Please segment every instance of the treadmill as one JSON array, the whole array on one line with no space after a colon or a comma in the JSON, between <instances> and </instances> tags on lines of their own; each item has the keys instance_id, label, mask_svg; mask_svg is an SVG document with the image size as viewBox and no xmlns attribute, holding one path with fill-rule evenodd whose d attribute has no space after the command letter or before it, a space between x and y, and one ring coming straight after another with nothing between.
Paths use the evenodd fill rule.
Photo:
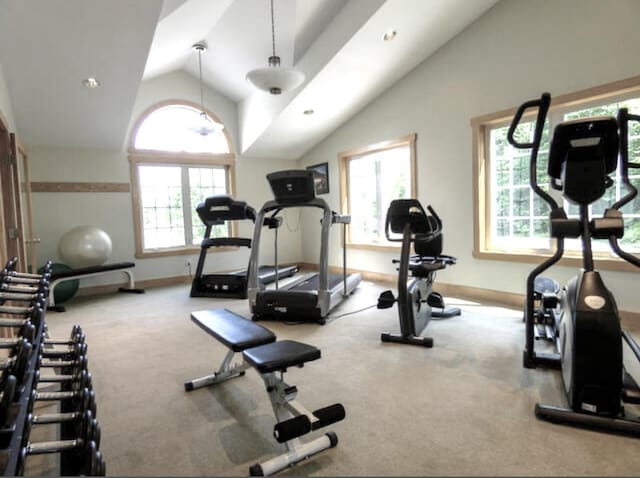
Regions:
<instances>
[{"instance_id":1,"label":"treadmill","mask_svg":"<svg viewBox=\"0 0 640 478\"><path fill-rule=\"evenodd\" d=\"M208 198L197 206L196 211L205 226L205 236L201 243L201 248L197 266L190 293L190 297L236 298L243 299L247 298L247 269L221 274L204 274L203 272L208 250L213 247L244 247L251 248L251 239L242 237L210 237L214 226L223 225L228 221L237 220L250 220L255 223L256 215L255 210L244 201L238 201L227 195L216 195ZM290 277L297 273L299 269L297 265L276 267L264 265L258 270L258 281L263 286L282 278ZM275 230L276 238L276 265L277 263L277 230L281 224L281 218L274 216L261 221L262 225Z\"/></svg>"},{"instance_id":2,"label":"treadmill","mask_svg":"<svg viewBox=\"0 0 640 478\"><path fill-rule=\"evenodd\" d=\"M313 174L312 170L285 170L266 175L276 199L266 202L257 214L255 225L262 223L270 215L275 217L282 209L303 207L320 208L323 213L321 224L321 241L319 271L305 276L279 288L276 280L276 289L267 289L260 283L258 259L262 228L256 226L254 230L252 251L249 263L248 294L253 320L279 320L297 322L316 322L323 325L330 311L355 290L361 281L361 274L346 274L346 234L343 234L343 274L329 274L328 269L329 237L332 224L342 224L345 230L351 219L349 215L341 215L333 211L323 199L316 198Z\"/></svg>"}]
</instances>

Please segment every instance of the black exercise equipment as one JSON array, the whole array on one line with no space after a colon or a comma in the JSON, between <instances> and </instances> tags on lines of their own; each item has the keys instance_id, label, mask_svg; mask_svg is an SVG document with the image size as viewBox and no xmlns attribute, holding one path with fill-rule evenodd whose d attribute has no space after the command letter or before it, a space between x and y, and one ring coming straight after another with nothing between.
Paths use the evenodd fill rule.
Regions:
<instances>
[{"instance_id":1,"label":"black exercise equipment","mask_svg":"<svg viewBox=\"0 0 640 478\"><path fill-rule=\"evenodd\" d=\"M100 431L96 418L95 393L92 389L91 376L87 369L87 345L80 326L74 326L68 339L60 340L47 340L45 315L47 298L52 288L49 281L51 277L50 261L45 265L42 275L23 274L14 270L17 260L11 260L3 269L0 283L11 284L11 290L3 286L0 310L0 327L10 328L15 337L1 340L0 346L9 352L9 358L0 364L0 453L0 475L7 476L24 474L26 457L33 454L60 453L59 472L61 476L94 475L104 475L106 471L105 462L99 449ZM60 440L37 443L33 443L30 437L31 427L37 424L50 424L59 427ZM33 415L36 402L58 403L60 412L56 413ZM54 369L57 373L41 375L41 369ZM47 389L38 388L39 383L47 384ZM57 390L51 390L48 384L53 384Z\"/></svg>"},{"instance_id":2,"label":"black exercise equipment","mask_svg":"<svg viewBox=\"0 0 640 478\"><path fill-rule=\"evenodd\" d=\"M558 322L559 312L558 308L560 304L559 297L561 289L559 283L550 277L537 276L534 281L534 295L533 316L535 328L534 329L535 340L545 340L554 344L559 336ZM525 321L524 315L522 320Z\"/></svg>"},{"instance_id":3,"label":"black exercise equipment","mask_svg":"<svg viewBox=\"0 0 640 478\"><path fill-rule=\"evenodd\" d=\"M201 243L201 249L190 293L190 297L247 298L247 269L223 274L204 274L204 266L207 255L209 249L219 247L251 247L251 239L242 237L211 237L213 227L223 225L229 221L249 220L255 223L256 217L255 210L244 201L238 201L227 195L218 195L209 197L197 206L196 211L199 217L205 226L204 238ZM281 221L278 217L265 218L262 224L275 231L275 266L261 266L258 274L260 282L264 285L271 283L279 279L289 277L298 272L298 266L277 266L277 236Z\"/></svg>"},{"instance_id":4,"label":"black exercise equipment","mask_svg":"<svg viewBox=\"0 0 640 478\"><path fill-rule=\"evenodd\" d=\"M111 272L118 271L122 272L127 277L128 286L118 288L118 291L123 292L140 294L144 293L144 289L136 288L132 270L136 265L132 262L120 262L73 269L67 271L55 272L51 272L50 283L50 292L48 295L48 310L59 312L65 312L65 307L61 305L56 305L54 295L55 286L63 282L96 276Z\"/></svg>"},{"instance_id":5,"label":"black exercise equipment","mask_svg":"<svg viewBox=\"0 0 640 478\"><path fill-rule=\"evenodd\" d=\"M190 316L194 323L229 349L221 365L214 374L187 382L183 385L187 391L219 383L243 375L245 370L251 367L255 368L263 380L273 408L276 418L273 434L275 439L286 446L286 452L265 462L250 467L250 475L255 476L268 476L295 464L300 461L336 445L337 437L334 432L329 432L306 443L302 443L298 438L313 431L344 419L345 413L342 404L335 404L312 412L308 410L296 400L297 388L284 382L283 375L289 367L302 367L305 363L319 359L321 355L320 350L310 345L290 340L277 341L273 332L254 322L225 309L194 311ZM233 364L235 353L242 353L242 362Z\"/></svg>"},{"instance_id":6,"label":"black exercise equipment","mask_svg":"<svg viewBox=\"0 0 640 478\"><path fill-rule=\"evenodd\" d=\"M351 222L351 216L334 213L323 199L316 198L313 171L309 170L285 170L266 175L275 198L265 203L257 214L256 224L252 242L253 246L249 263L248 296L254 321L263 319L295 321L314 321L323 325L330 311L351 294L357 287L361 280L360 274L347 274L346 261L346 226ZM266 290L259 282L259 252L262 228L257 226L270 214L275 215L284 209L293 207L322 209L319 272L306 275L295 281L274 290ZM328 268L330 227L334 224L343 224L343 274L330 274Z\"/></svg>"},{"instance_id":7,"label":"black exercise equipment","mask_svg":"<svg viewBox=\"0 0 640 478\"><path fill-rule=\"evenodd\" d=\"M628 167L640 167L628 161L628 121L640 121L640 116L630 115L626 109L621 109L617 117L602 117L582 118L562 123L555 128L549 154L548 172L551 187L561 192L566 200L579 206L579 219L569 219L564 210L551 195L539 186L537 178L537 157L546 115L551 101L550 95L546 92L539 99L526 102L519 107L508 131L508 140L516 148L531 149L530 172L530 186L550 207L550 234L556 241L556 253L531 271L527 279L525 314L526 343L523 358L524 366L531 369L540 366L561 369L569 409L536 404L536 416L551 421L640 436L640 420L626 416L621 402L640 403L640 389L623 364L623 343L627 344L636 360L640 360L640 350L630 334L622 330L615 298L593 265L592 239L607 239L613 252L626 261L640 268L640 259L622 250L617 241L623 237L625 226L620 208L635 198L638 190L629 182ZM539 353L535 347L535 282L539 275L560 260L564 252L564 238L581 238L583 267L560 292L558 299L559 305L555 319L558 329L555 353ZM606 210L601 218L589 219L589 205L601 197L614 182L608 175L615 171L619 160L620 177L625 195ZM526 143L516 141L514 134L527 110L537 110L533 141ZM555 311L550 302L548 310Z\"/></svg>"},{"instance_id":8,"label":"black exercise equipment","mask_svg":"<svg viewBox=\"0 0 640 478\"><path fill-rule=\"evenodd\" d=\"M400 259L392 262L399 263L397 288L398 296L397 300L391 291L384 291L378 298L378 309L391 308L397 301L400 326L400 334L383 333L380 338L384 342L392 342L433 347L433 339L420 335L433 317L451 317L461 314L460 308L445 307L443 296L432 290L436 272L456 263L455 257L442 254L442 221L431 206L427 206L428 214L419 201L415 199L397 199L390 202L385 221L385 234L388 240L394 242L402 242ZM411 256L412 245L416 254Z\"/></svg>"}]
</instances>

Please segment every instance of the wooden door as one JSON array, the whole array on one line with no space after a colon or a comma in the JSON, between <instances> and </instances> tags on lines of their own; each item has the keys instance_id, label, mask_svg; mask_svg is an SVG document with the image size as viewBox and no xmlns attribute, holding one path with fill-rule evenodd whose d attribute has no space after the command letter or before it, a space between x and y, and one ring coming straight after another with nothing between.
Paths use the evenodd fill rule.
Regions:
<instances>
[{"instance_id":1,"label":"wooden door","mask_svg":"<svg viewBox=\"0 0 640 478\"><path fill-rule=\"evenodd\" d=\"M20 185L20 178L17 149L15 135L9 133L4 127L0 134L0 186L2 190L3 239L4 243L3 265L9 259L15 257L19 258L15 269L22 271L27 271L26 250L23 231L22 195Z\"/></svg>"},{"instance_id":2,"label":"wooden door","mask_svg":"<svg viewBox=\"0 0 640 478\"><path fill-rule=\"evenodd\" d=\"M23 246L25 250L25 258L26 270L32 273L36 273L38 267L36 245L41 241L36 236L33 223L33 212L28 157L26 149L19 141L16 141L15 136L11 133L13 150L15 150L17 161L17 166L16 170L17 176L16 182L18 186L19 194L15 201L19 202L21 211L21 226L22 230Z\"/></svg>"}]
</instances>

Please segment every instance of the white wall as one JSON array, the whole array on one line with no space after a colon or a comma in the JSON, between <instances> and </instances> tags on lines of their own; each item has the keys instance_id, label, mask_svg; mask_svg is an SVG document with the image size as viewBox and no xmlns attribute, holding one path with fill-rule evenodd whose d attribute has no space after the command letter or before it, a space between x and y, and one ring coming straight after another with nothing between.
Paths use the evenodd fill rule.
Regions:
<instances>
[{"instance_id":1,"label":"white wall","mask_svg":"<svg viewBox=\"0 0 640 478\"><path fill-rule=\"evenodd\" d=\"M526 276L533 265L473 259L472 255L473 241L473 186L470 118L516 106L547 91L555 96L640 74L640 30L636 27L640 12L640 2L633 0L503 0L488 12L302 158L301 166L329 161L332 186L329 201L333 208L339 208L338 171L337 156L338 152L417 132L418 197L425 204L432 204L445 222L445 252L458 257L458 264L439 274L439 281L469 286L524 294ZM637 274L606 271L603 276L615 293L622 309L640 311L640 298L636 291ZM390 261L393 255L359 250L349 250L349 265L354 268L394 274L395 270ZM309 261L319 239L313 235L304 235L304 257ZM567 268L556 268L553 272L560 281L566 280L575 271ZM339 248L333 247L329 264L338 265L342 262Z\"/></svg>"},{"instance_id":2,"label":"white wall","mask_svg":"<svg viewBox=\"0 0 640 478\"><path fill-rule=\"evenodd\" d=\"M3 67L0 63L0 117L8 124L4 124L10 131L15 132L15 123L13 115L13 111L12 106L3 72Z\"/></svg>"},{"instance_id":3,"label":"white wall","mask_svg":"<svg viewBox=\"0 0 640 478\"><path fill-rule=\"evenodd\" d=\"M63 263L57 251L58 241L63 234L75 226L87 224L94 225L106 231L112 237L113 249L109 262L130 261L136 262L135 279L155 279L188 274L187 261L191 262L191 269L195 272L198 254L148 259L134 259L134 232L131 195L127 193L33 193L35 230L42 241L38 248L39 264L48 259ZM32 181L75 182L130 182L130 175L127 149L129 142L129 138L121 151L44 147L29 148ZM196 80L184 73L177 71L142 83L133 112L129 129L146 109L159 102L171 99L182 99L199 103L199 86ZM268 172L291 167L292 162L246 158L238 155L236 170L236 198L244 200L257 209L272 196L265 177ZM205 90L205 106L219 117L230 131L234 149L238 146L236 104L211 90ZM241 250L208 254L206 272L246 268L250 252ZM283 227L280 235L279 262L293 262L300 257L300 236L284 232L287 228ZM116 273L97 278L89 278L81 282L81 288L121 280ZM269 263L273 258L270 233L265 233L264 246L261 250L263 263ZM240 235L251 237L252 227L247 220L240 228Z\"/></svg>"}]
</instances>

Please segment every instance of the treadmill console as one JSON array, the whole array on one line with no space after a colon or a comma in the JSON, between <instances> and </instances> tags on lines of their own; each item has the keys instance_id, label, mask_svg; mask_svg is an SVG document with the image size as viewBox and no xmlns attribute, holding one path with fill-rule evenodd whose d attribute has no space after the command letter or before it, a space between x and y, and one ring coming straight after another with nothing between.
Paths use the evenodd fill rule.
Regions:
<instances>
[{"instance_id":1,"label":"treadmill console","mask_svg":"<svg viewBox=\"0 0 640 478\"><path fill-rule=\"evenodd\" d=\"M292 204L309 202L315 198L315 194L314 175L312 170L286 170L268 174L267 177L274 195L277 202L284 204Z\"/></svg>"}]
</instances>

